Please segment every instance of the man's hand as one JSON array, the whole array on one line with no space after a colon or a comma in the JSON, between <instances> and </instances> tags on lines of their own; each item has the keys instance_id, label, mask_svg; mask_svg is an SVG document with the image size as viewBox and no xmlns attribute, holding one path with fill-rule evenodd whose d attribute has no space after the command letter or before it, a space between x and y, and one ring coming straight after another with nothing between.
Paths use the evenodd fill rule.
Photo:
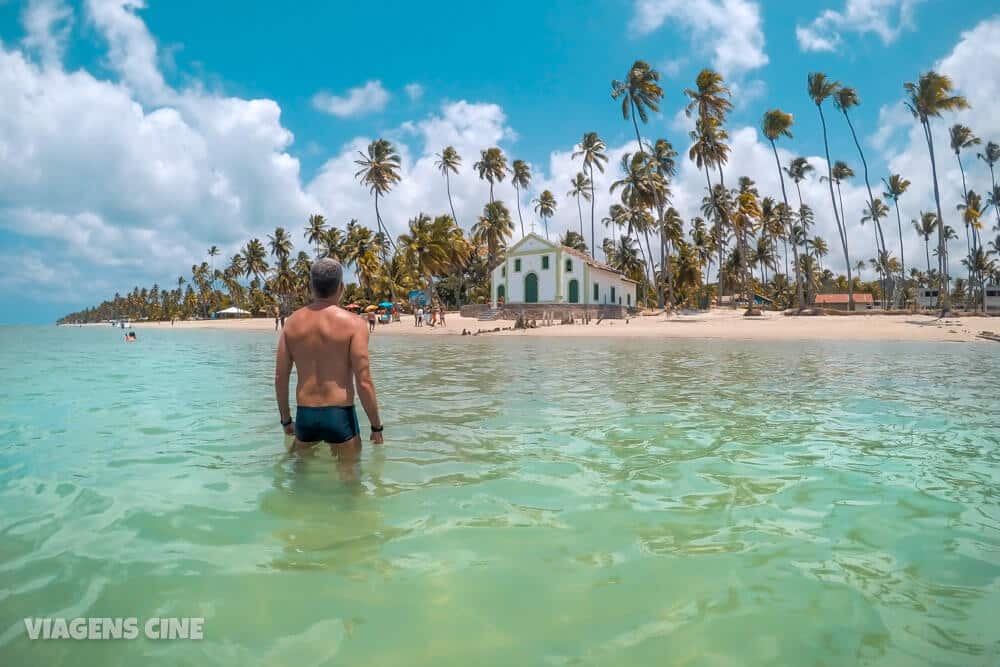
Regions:
<instances>
[{"instance_id":1,"label":"man's hand","mask_svg":"<svg viewBox=\"0 0 1000 667\"><path fill-rule=\"evenodd\" d=\"M378 432L372 431L371 436L371 441L375 444L384 444L383 433L380 429Z\"/></svg>"},{"instance_id":2,"label":"man's hand","mask_svg":"<svg viewBox=\"0 0 1000 667\"><path fill-rule=\"evenodd\" d=\"M295 422L293 421L287 425L283 427L284 432L286 435L293 436L295 435Z\"/></svg>"}]
</instances>

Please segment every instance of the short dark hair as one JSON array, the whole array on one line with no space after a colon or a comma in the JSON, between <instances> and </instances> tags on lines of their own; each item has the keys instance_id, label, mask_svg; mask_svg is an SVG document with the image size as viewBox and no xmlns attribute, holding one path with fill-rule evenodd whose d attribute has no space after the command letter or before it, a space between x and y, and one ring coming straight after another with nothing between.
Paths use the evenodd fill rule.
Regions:
<instances>
[{"instance_id":1,"label":"short dark hair","mask_svg":"<svg viewBox=\"0 0 1000 667\"><path fill-rule=\"evenodd\" d=\"M315 295L320 298L327 298L335 295L343 283L343 268L339 262L331 258L324 258L316 261L311 268L311 286Z\"/></svg>"}]
</instances>

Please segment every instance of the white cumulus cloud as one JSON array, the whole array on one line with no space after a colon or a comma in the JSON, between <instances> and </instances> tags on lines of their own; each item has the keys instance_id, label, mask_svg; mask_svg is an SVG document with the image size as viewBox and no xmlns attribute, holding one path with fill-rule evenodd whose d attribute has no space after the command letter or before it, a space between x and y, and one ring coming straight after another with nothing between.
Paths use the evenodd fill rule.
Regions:
<instances>
[{"instance_id":1,"label":"white cumulus cloud","mask_svg":"<svg viewBox=\"0 0 1000 667\"><path fill-rule=\"evenodd\" d=\"M654 32L666 23L674 24L690 37L691 47L696 51L703 51L712 57L712 66L727 76L736 76L768 64L768 57L764 49L765 41L759 3L748 0L635 0L631 29L642 36Z\"/></svg>"},{"instance_id":2,"label":"white cumulus cloud","mask_svg":"<svg viewBox=\"0 0 1000 667\"><path fill-rule=\"evenodd\" d=\"M895 41L903 30L913 28L913 18L915 7L924 0L846 0L843 10L825 10L809 23L796 27L796 36L801 49L805 51L833 51L841 46L843 39L842 34L848 32L861 34L874 33L887 45Z\"/></svg>"},{"instance_id":3,"label":"white cumulus cloud","mask_svg":"<svg viewBox=\"0 0 1000 667\"><path fill-rule=\"evenodd\" d=\"M312 103L315 108L326 113L342 118L359 116L367 113L378 112L384 109L391 96L379 80L372 80L361 86L349 89L346 94L339 96L324 92L317 93L313 98Z\"/></svg>"}]
</instances>

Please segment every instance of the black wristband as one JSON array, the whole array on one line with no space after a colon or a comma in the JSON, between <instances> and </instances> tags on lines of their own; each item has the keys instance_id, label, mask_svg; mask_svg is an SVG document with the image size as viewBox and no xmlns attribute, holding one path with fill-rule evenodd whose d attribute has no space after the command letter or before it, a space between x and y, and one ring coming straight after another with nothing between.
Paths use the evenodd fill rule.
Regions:
<instances>
[{"instance_id":1,"label":"black wristband","mask_svg":"<svg viewBox=\"0 0 1000 667\"><path fill-rule=\"evenodd\" d=\"M282 427L286 427L290 425L293 421L294 420L290 417L286 420L282 420L280 423Z\"/></svg>"},{"instance_id":2,"label":"black wristband","mask_svg":"<svg viewBox=\"0 0 1000 667\"><path fill-rule=\"evenodd\" d=\"M384 425L377 427L371 426L371 432L374 433L380 433L384 431Z\"/></svg>"}]
</instances>

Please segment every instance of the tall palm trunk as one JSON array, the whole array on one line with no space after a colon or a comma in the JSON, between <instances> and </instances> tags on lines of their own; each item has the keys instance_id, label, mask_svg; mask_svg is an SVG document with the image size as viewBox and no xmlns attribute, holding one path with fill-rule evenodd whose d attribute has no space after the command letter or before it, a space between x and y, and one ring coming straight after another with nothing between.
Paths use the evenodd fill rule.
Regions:
<instances>
[{"instance_id":1,"label":"tall palm trunk","mask_svg":"<svg viewBox=\"0 0 1000 667\"><path fill-rule=\"evenodd\" d=\"M970 260L968 264L968 281L971 286L978 284L978 280L974 266L977 264L971 260L975 257L978 245L978 240L976 231L974 227L970 230L971 225L963 220L966 232L967 248L968 255ZM968 203L968 192L963 164L959 152L956 150L956 158L960 168L963 186L963 196L966 206Z\"/></svg>"},{"instance_id":2,"label":"tall palm trunk","mask_svg":"<svg viewBox=\"0 0 1000 667\"><path fill-rule=\"evenodd\" d=\"M843 113L847 122L852 135L853 140L858 151L863 167L864 178L869 197L869 203L874 210L874 196L870 186L869 174L867 162L862 149L852 122L846 108ZM877 253L884 252L886 247L884 237L879 220L877 218L873 220L876 231L876 249ZM878 248L880 238L881 240L881 250Z\"/></svg>"},{"instance_id":3,"label":"tall palm trunk","mask_svg":"<svg viewBox=\"0 0 1000 667\"><path fill-rule=\"evenodd\" d=\"M584 232L582 214L582 209L580 201L580 196L579 192L576 196L578 207L578 213L580 225L580 233L581 239L585 238L584 236Z\"/></svg>"},{"instance_id":4,"label":"tall palm trunk","mask_svg":"<svg viewBox=\"0 0 1000 667\"><path fill-rule=\"evenodd\" d=\"M900 255L902 275L904 280L906 275L904 250L902 232L901 219L901 215L899 207L898 197L895 201L895 205L897 213L897 223L900 247Z\"/></svg>"},{"instance_id":5,"label":"tall palm trunk","mask_svg":"<svg viewBox=\"0 0 1000 667\"><path fill-rule=\"evenodd\" d=\"M591 240L590 253L592 257L596 259L595 230L595 189L594 180L593 165L592 162L589 166L591 193Z\"/></svg>"},{"instance_id":6,"label":"tall palm trunk","mask_svg":"<svg viewBox=\"0 0 1000 667\"><path fill-rule=\"evenodd\" d=\"M522 234L522 239L525 235L523 220L521 211L519 191L519 186L515 183L514 185L516 194L518 215Z\"/></svg>"},{"instance_id":7,"label":"tall palm trunk","mask_svg":"<svg viewBox=\"0 0 1000 667\"><path fill-rule=\"evenodd\" d=\"M850 264L845 228L847 223L842 224L841 217L838 212L833 185L832 168L829 151L827 127L825 121L825 117L821 104L816 104L820 116L823 135L825 154L827 164L828 172L827 178L831 203L833 209L845 259L845 263L849 268ZM855 310L852 290L849 289L849 298L848 309L851 311Z\"/></svg>"},{"instance_id":8,"label":"tall palm trunk","mask_svg":"<svg viewBox=\"0 0 1000 667\"><path fill-rule=\"evenodd\" d=\"M638 126L637 121L636 107L634 102L630 98L630 102L632 110L632 117L634 129L636 136L638 147L639 153L644 153L644 150Z\"/></svg>"},{"instance_id":9,"label":"tall palm trunk","mask_svg":"<svg viewBox=\"0 0 1000 667\"><path fill-rule=\"evenodd\" d=\"M647 283L652 285L655 279L654 280L655 271L653 271L652 262L653 256L650 241L648 229L643 230L647 249L648 261L646 269ZM661 266L661 272L662 270L662 264Z\"/></svg>"},{"instance_id":10,"label":"tall palm trunk","mask_svg":"<svg viewBox=\"0 0 1000 667\"><path fill-rule=\"evenodd\" d=\"M672 252L672 247L668 247L665 232L662 228L662 213L660 214L661 222L661 254L663 258L661 261L661 268L665 268L667 284L667 297L672 310L675 304L674 281L671 256Z\"/></svg>"},{"instance_id":11,"label":"tall palm trunk","mask_svg":"<svg viewBox=\"0 0 1000 667\"><path fill-rule=\"evenodd\" d=\"M994 168L993 164L990 164L989 167L991 175L991 180L992 188L991 192L995 192L997 186L995 176ZM997 228L1000 229L1000 205L994 206L994 207L994 208L997 219Z\"/></svg>"},{"instance_id":12,"label":"tall palm trunk","mask_svg":"<svg viewBox=\"0 0 1000 667\"><path fill-rule=\"evenodd\" d=\"M393 304L397 303L394 280L392 276L391 265L387 249L387 245L383 244L382 248L383 262L385 266L386 275L389 285L391 299ZM374 196L376 216L378 229L389 243L394 244L383 224L380 215L378 203L379 199L378 191L376 191Z\"/></svg>"},{"instance_id":13,"label":"tall palm trunk","mask_svg":"<svg viewBox=\"0 0 1000 667\"><path fill-rule=\"evenodd\" d=\"M796 241L793 237L792 239L792 246L794 258L794 263L796 286L796 292L797 304L800 309L804 307L803 287ZM775 140L771 140L772 148L780 180L783 200L785 206L785 210L790 216L790 211L786 189L779 157L776 148ZM792 234L792 230L790 225L787 231L789 238ZM787 274L787 240L786 242L786 276Z\"/></svg>"},{"instance_id":14,"label":"tall palm trunk","mask_svg":"<svg viewBox=\"0 0 1000 667\"><path fill-rule=\"evenodd\" d=\"M843 204L841 186L839 179L837 182L837 190L840 206L842 225L842 240L845 250L845 258L847 252L848 242L846 224L846 217ZM849 304L853 304L853 290L852 269L850 261L848 260L846 269L847 273L848 285ZM853 305L848 306L853 309Z\"/></svg>"},{"instance_id":15,"label":"tall palm trunk","mask_svg":"<svg viewBox=\"0 0 1000 667\"><path fill-rule=\"evenodd\" d=\"M925 251L927 266L927 271L929 277L931 270L929 252L929 236L925 236Z\"/></svg>"},{"instance_id":16,"label":"tall palm trunk","mask_svg":"<svg viewBox=\"0 0 1000 667\"><path fill-rule=\"evenodd\" d=\"M455 212L453 204L452 197L450 190L450 178L449 174L447 170L445 170L446 182L446 189L450 207L452 218L455 222L456 226L460 226L459 225Z\"/></svg>"},{"instance_id":17,"label":"tall palm trunk","mask_svg":"<svg viewBox=\"0 0 1000 667\"><path fill-rule=\"evenodd\" d=\"M938 249L942 272L938 279L942 286L939 292L939 302L942 317L950 312L950 297L948 293L949 277L948 273L947 252L944 229L945 225L942 213L933 142L933 135L929 120L922 120L929 152L932 170L933 188L938 218Z\"/></svg>"},{"instance_id":18,"label":"tall palm trunk","mask_svg":"<svg viewBox=\"0 0 1000 667\"><path fill-rule=\"evenodd\" d=\"M718 275L716 301L717 308L722 306L722 282L723 260L723 253L722 228L721 217L716 209L715 214L715 237L717 246L718 262ZM715 195L710 178L709 166L707 162L704 165L709 196L712 202L715 203Z\"/></svg>"}]
</instances>

